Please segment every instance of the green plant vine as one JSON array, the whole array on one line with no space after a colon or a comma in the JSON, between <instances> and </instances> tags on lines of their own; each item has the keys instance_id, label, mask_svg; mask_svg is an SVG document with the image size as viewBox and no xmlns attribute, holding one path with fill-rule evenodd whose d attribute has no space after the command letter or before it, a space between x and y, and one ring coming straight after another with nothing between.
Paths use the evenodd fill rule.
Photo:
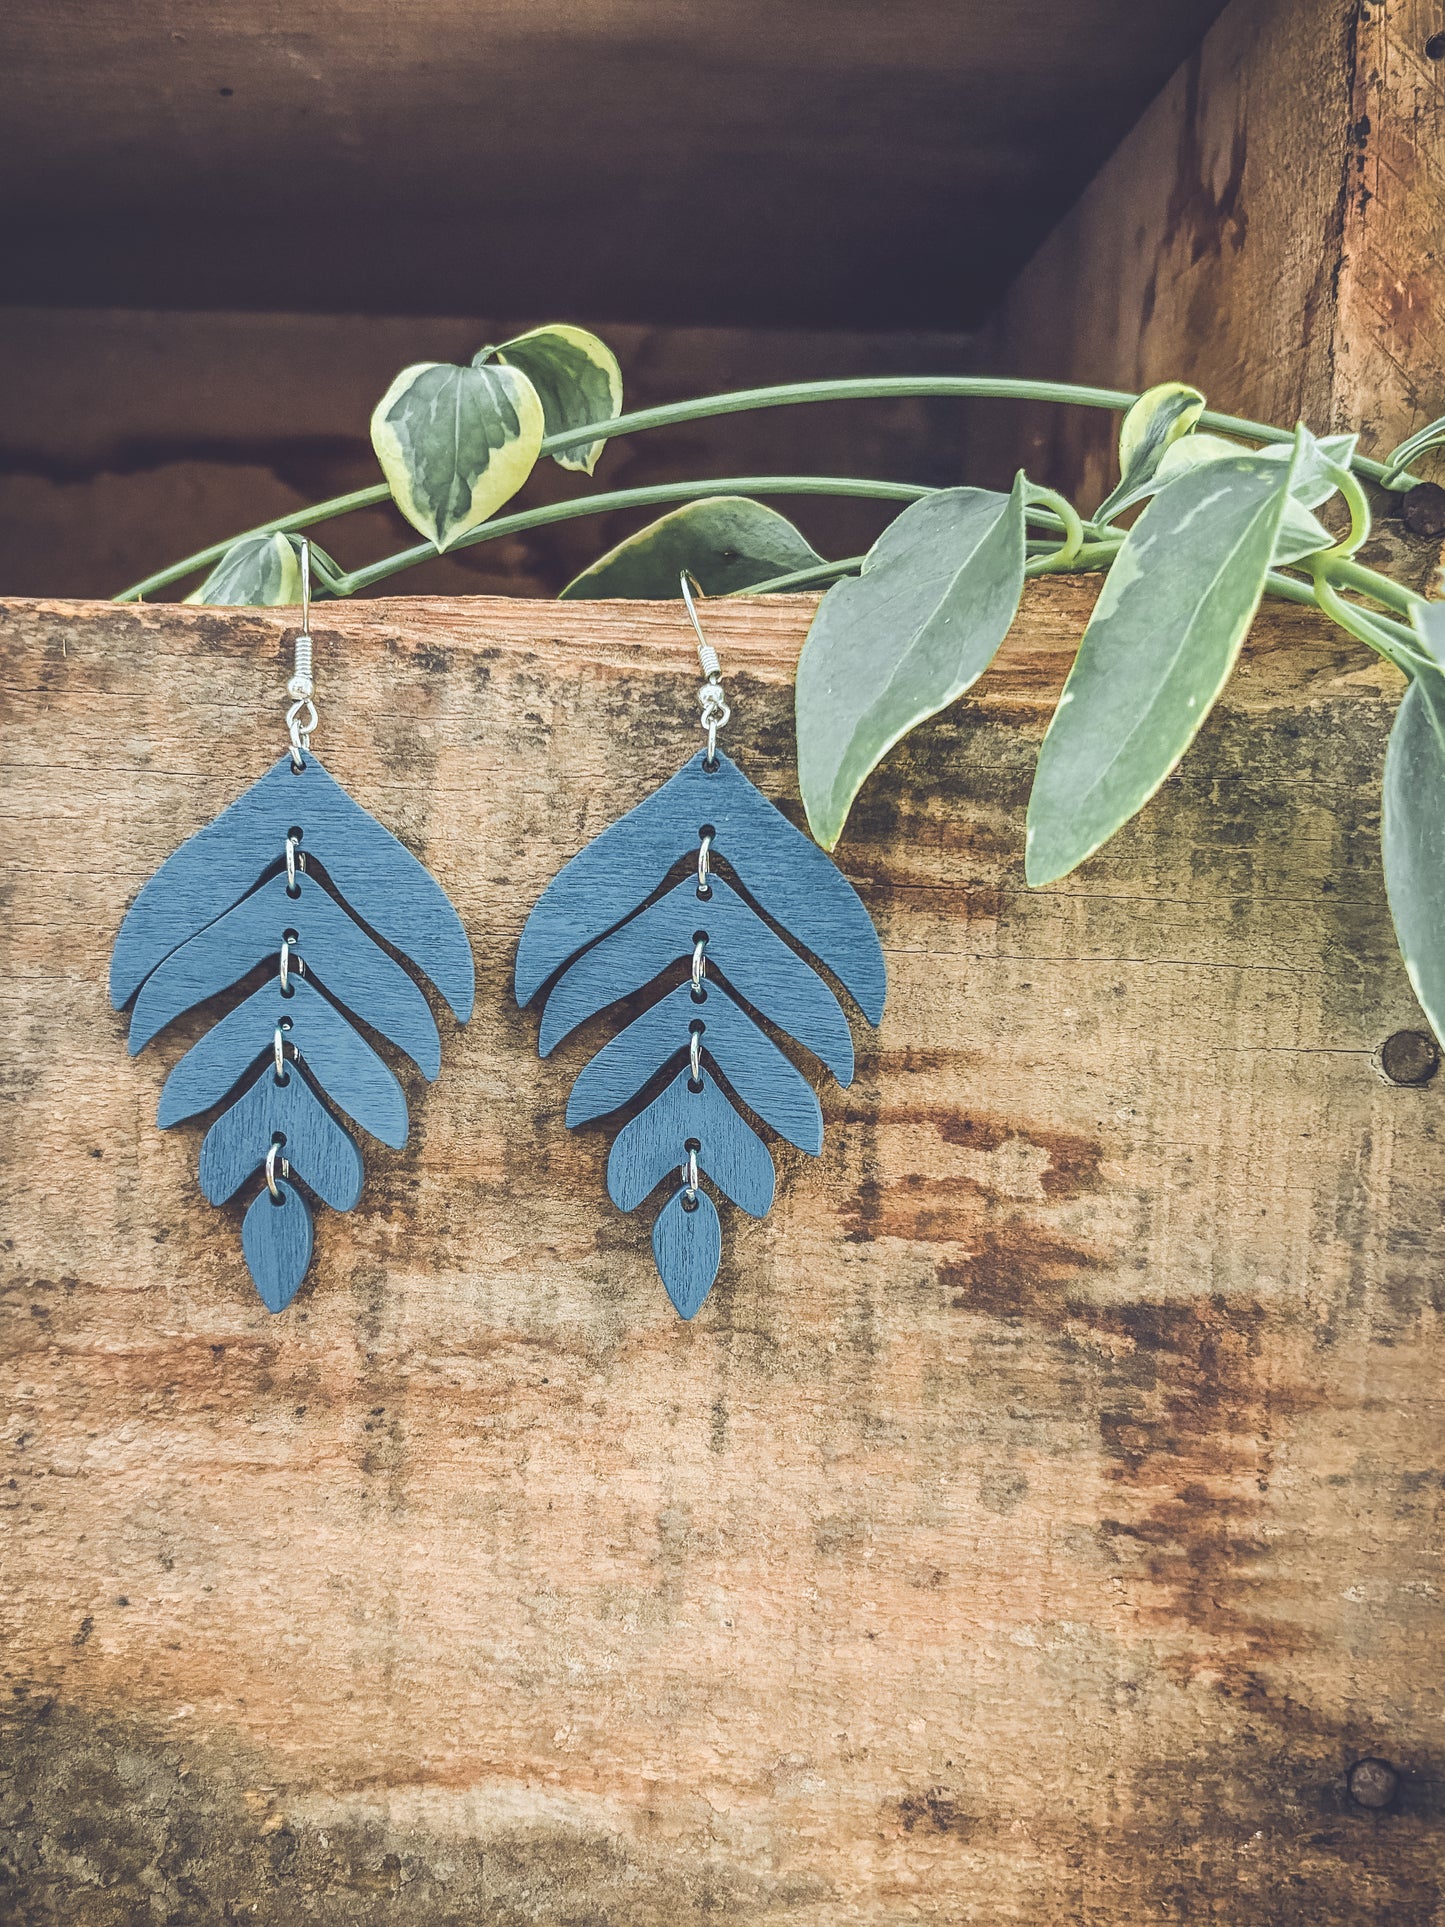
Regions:
<instances>
[{"instance_id":1,"label":"green plant vine","mask_svg":"<svg viewBox=\"0 0 1445 1927\"><path fill-rule=\"evenodd\" d=\"M1435 1031L1445 1034L1445 608L1357 560L1373 526L1365 482L1400 492L1418 483L1409 463L1445 441L1444 417L1377 461L1359 455L1354 435L1319 436L1217 413L1186 383L1163 383L1141 395L1066 383L982 377L895 377L785 384L623 412L621 370L604 343L581 329L556 324L481 350L469 366L421 363L401 371L375 410L370 427L383 481L258 525L157 571L115 598L135 603L209 570L188 600L210 605L280 605L298 599L298 531L391 501L424 539L349 570L312 545L318 595L347 598L448 551L586 516L650 508L667 511L596 561L561 592L566 599L676 596L684 568L713 596L824 590L800 657L796 690L800 787L812 834L834 848L862 784L901 737L966 691L989 666L1014 617L1027 579L1093 572L1105 578L1041 748L1027 819L1025 871L1031 885L1048 886L1089 858L1149 800L1185 753L1223 687L1264 594L1312 606L1408 679L1386 762L1382 843L1391 906L1410 978ZM500 515L543 455L589 478L608 441L763 408L898 398L1024 399L1121 413L1118 481L1092 515L1020 472L1010 493L845 476L771 475L717 478L605 491ZM828 560L761 497L851 496L898 508L868 554ZM1333 528L1315 513L1334 502Z\"/></svg>"}]
</instances>

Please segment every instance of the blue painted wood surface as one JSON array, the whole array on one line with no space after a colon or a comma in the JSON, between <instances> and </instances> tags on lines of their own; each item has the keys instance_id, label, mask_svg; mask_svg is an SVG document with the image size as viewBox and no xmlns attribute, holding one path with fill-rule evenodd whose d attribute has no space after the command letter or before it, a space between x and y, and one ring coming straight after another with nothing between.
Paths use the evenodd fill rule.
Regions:
<instances>
[{"instance_id":1,"label":"blue painted wood surface","mask_svg":"<svg viewBox=\"0 0 1445 1927\"><path fill-rule=\"evenodd\" d=\"M284 933L296 931L292 968L302 959L306 974L318 979L331 996L406 1053L430 1081L440 1070L440 1037L431 1010L416 983L314 878L298 871L293 899L283 870L167 956L140 987L132 1012L128 1049L135 1054L176 1017L241 980L264 959L277 964Z\"/></svg>"},{"instance_id":2,"label":"blue painted wood surface","mask_svg":"<svg viewBox=\"0 0 1445 1927\"><path fill-rule=\"evenodd\" d=\"M278 1181L279 1200L274 1200L265 1186L248 1209L242 1224L242 1247L246 1263L265 1306L273 1313L282 1311L292 1301L309 1265L313 1247L312 1215L304 1199L293 1186Z\"/></svg>"},{"instance_id":3,"label":"blue painted wood surface","mask_svg":"<svg viewBox=\"0 0 1445 1927\"><path fill-rule=\"evenodd\" d=\"M538 1048L544 1057L577 1026L613 1002L634 993L679 959L692 957L696 934L705 933L707 973L719 972L747 1002L816 1055L844 1087L852 1081L854 1062L852 1037L840 1003L821 977L718 875L711 878L709 899L699 898L695 873L594 945L566 970L546 997Z\"/></svg>"},{"instance_id":4,"label":"blue painted wood surface","mask_svg":"<svg viewBox=\"0 0 1445 1927\"><path fill-rule=\"evenodd\" d=\"M203 1139L199 1163L200 1188L211 1204L223 1204L264 1165L271 1145L279 1136L294 1174L326 1205L341 1211L353 1209L360 1197L364 1175L361 1154L353 1138L319 1100L298 1064L288 1063L286 1082L279 1083L271 1061L248 1090L213 1123Z\"/></svg>"},{"instance_id":5,"label":"blue painted wood surface","mask_svg":"<svg viewBox=\"0 0 1445 1927\"><path fill-rule=\"evenodd\" d=\"M714 828L713 854L729 863L752 898L842 982L874 1025L882 1015L887 973L879 940L861 900L829 856L784 817L721 751L711 772L701 751L676 774L569 861L548 886L529 917L518 950L514 992L523 1007L557 970L643 904L679 859L695 848L703 825Z\"/></svg>"},{"instance_id":6,"label":"blue painted wood surface","mask_svg":"<svg viewBox=\"0 0 1445 1927\"><path fill-rule=\"evenodd\" d=\"M643 1013L602 1048L578 1074L567 1105L566 1122L571 1127L610 1113L635 1097L663 1066L689 1048L690 1023L703 1022L702 1049L738 1097L761 1119L798 1148L815 1156L822 1146L822 1115L816 1092L793 1063L717 982L708 987L704 1003L696 1003L686 982Z\"/></svg>"},{"instance_id":7,"label":"blue painted wood surface","mask_svg":"<svg viewBox=\"0 0 1445 1927\"><path fill-rule=\"evenodd\" d=\"M277 982L264 985L224 1017L179 1060L163 1087L156 1121L164 1129L218 1105L257 1061L272 1054L275 1027L290 1021L287 1036L326 1095L361 1128L396 1149L405 1143L409 1129L405 1094L391 1070L337 1008L303 978L293 981L293 995L284 998Z\"/></svg>"},{"instance_id":8,"label":"blue painted wood surface","mask_svg":"<svg viewBox=\"0 0 1445 1927\"><path fill-rule=\"evenodd\" d=\"M666 1203L654 1224L652 1243L657 1270L679 1314L690 1321L702 1306L717 1275L721 1254L721 1228L715 1205L705 1191L698 1189L694 1209L688 1210L685 1186Z\"/></svg>"},{"instance_id":9,"label":"blue painted wood surface","mask_svg":"<svg viewBox=\"0 0 1445 1927\"><path fill-rule=\"evenodd\" d=\"M300 826L304 853L321 864L340 895L385 941L424 971L463 1023L470 1016L474 998L474 970L470 945L453 905L419 860L341 788L312 754L300 772L294 772L289 752L233 804L183 843L142 888L123 920L111 961L110 990L113 1005L121 1009L160 961L235 904L281 858L288 829Z\"/></svg>"},{"instance_id":10,"label":"blue painted wood surface","mask_svg":"<svg viewBox=\"0 0 1445 1927\"><path fill-rule=\"evenodd\" d=\"M607 1168L608 1193L623 1211L633 1211L668 1175L675 1178L686 1165L688 1141L696 1141L699 1168L730 1200L759 1219L771 1208L775 1191L775 1169L767 1147L734 1108L704 1067L695 1090L686 1065L643 1111L624 1126L612 1145Z\"/></svg>"}]
</instances>

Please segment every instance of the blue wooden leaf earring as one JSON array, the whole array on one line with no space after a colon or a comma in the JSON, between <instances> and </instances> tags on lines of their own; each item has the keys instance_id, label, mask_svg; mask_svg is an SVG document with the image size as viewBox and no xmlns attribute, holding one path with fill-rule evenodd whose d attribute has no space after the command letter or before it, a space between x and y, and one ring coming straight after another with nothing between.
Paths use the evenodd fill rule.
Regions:
<instances>
[{"instance_id":1,"label":"blue wooden leaf earring","mask_svg":"<svg viewBox=\"0 0 1445 1927\"><path fill-rule=\"evenodd\" d=\"M720 1264L722 1226L704 1180L748 1214L761 1218L773 1203L773 1160L751 1117L811 1155L822 1149L822 1114L813 1086L758 1019L764 1019L814 1055L846 1087L853 1075L852 1036L838 997L800 950L821 961L876 1026L887 987L881 945L861 899L827 855L778 811L717 747L717 732L729 719L717 653L703 636L687 575L681 585L704 676L699 695L707 748L567 863L540 897L522 932L515 974L516 999L523 1008L547 985L538 1048L544 1057L584 1021L673 968L681 980L599 1050L574 1081L565 1117L570 1128L641 1103L617 1135L608 1160L607 1189L618 1208L632 1212L666 1180L672 1187L653 1225L653 1251L660 1276L679 1314L690 1320L704 1303Z\"/></svg>"},{"instance_id":2,"label":"blue wooden leaf earring","mask_svg":"<svg viewBox=\"0 0 1445 1927\"><path fill-rule=\"evenodd\" d=\"M301 541L302 624L287 692L289 749L261 779L172 855L140 890L122 922L111 959L110 996L117 1010L132 1002L128 1049L133 1055L177 1017L270 965L269 975L182 1056L163 1086L157 1122L163 1129L220 1107L201 1144L200 1187L212 1204L223 1204L259 1174L265 1178L243 1217L241 1240L246 1263L267 1309L278 1313L291 1302L311 1262L313 1198L344 1212L357 1205L364 1180L360 1150L328 1103L367 1133L398 1149L409 1135L406 1099L396 1076L346 1013L354 1013L433 1081L440 1070L440 1039L428 1000L392 951L424 974L464 1024L475 998L473 958L462 924L444 892L413 855L340 787L310 750L316 717L309 628L310 553Z\"/></svg>"}]
</instances>

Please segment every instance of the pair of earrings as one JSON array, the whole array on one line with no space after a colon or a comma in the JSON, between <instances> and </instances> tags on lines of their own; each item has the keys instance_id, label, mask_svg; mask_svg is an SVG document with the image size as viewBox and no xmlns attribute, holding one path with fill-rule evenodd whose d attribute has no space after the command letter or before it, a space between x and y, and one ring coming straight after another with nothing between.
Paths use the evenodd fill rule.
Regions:
<instances>
[{"instance_id":1,"label":"pair of earrings","mask_svg":"<svg viewBox=\"0 0 1445 1927\"><path fill-rule=\"evenodd\" d=\"M875 1025L886 995L883 952L862 901L828 856L767 800L716 745L729 716L717 653L703 636L687 576L680 583L704 678L698 694L707 747L567 863L539 898L521 934L514 980L519 1005L541 998L539 1049L544 1057L591 1017L648 986L681 977L593 1056L574 1080L565 1117L570 1128L626 1110L606 1166L609 1196L627 1213L670 1183L652 1231L655 1265L679 1314L692 1319L706 1298L721 1262L721 1224L708 1185L755 1218L770 1209L776 1184L772 1156L751 1118L811 1155L822 1149L823 1121L815 1089L759 1019L801 1044L845 1086L853 1078L853 1040L839 998L805 954L822 963ZM474 1002L473 954L455 907L417 859L337 784L310 749L317 723L309 617L309 545L301 543L302 624L287 692L288 749L263 777L169 858L136 896L118 932L109 973L113 1006L131 1006L129 1049L133 1055L183 1013L254 978L260 980L179 1059L160 1093L160 1128L215 1112L202 1142L198 1172L203 1195L219 1206L260 1180L242 1221L242 1252L264 1304L279 1312L293 1299L313 1254L313 1200L345 1212L360 1201L364 1164L349 1124L397 1149L409 1136L405 1091L361 1023L433 1081L440 1073L441 1038L417 971L465 1024Z\"/></svg>"}]
</instances>

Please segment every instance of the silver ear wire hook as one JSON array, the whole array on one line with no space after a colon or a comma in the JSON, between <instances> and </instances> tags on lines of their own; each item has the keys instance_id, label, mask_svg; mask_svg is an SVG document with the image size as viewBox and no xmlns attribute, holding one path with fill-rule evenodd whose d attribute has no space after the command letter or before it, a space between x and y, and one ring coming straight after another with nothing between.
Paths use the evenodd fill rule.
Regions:
<instances>
[{"instance_id":1,"label":"silver ear wire hook","mask_svg":"<svg viewBox=\"0 0 1445 1927\"><path fill-rule=\"evenodd\" d=\"M309 629L311 597L310 541L303 537L299 540L299 558L301 578L301 629L295 639L293 673L287 684L287 693L293 700L286 716L293 768L298 772L305 767L305 752L309 750L311 734L317 726L318 718L314 702L313 645Z\"/></svg>"},{"instance_id":2,"label":"silver ear wire hook","mask_svg":"<svg viewBox=\"0 0 1445 1927\"><path fill-rule=\"evenodd\" d=\"M694 590L699 597L704 593L689 572L685 570L680 573L681 595L696 638L699 661L705 679L697 692L702 714L700 720L708 739L706 768L716 768L716 742L718 731L729 721L731 712L723 691L719 655L703 633L694 600Z\"/></svg>"}]
</instances>

